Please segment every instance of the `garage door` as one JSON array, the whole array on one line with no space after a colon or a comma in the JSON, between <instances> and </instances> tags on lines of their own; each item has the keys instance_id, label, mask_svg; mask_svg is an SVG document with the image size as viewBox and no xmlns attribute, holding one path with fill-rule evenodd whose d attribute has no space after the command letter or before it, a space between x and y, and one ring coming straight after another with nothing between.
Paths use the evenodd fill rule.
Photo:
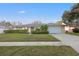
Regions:
<instances>
[{"instance_id":1,"label":"garage door","mask_svg":"<svg viewBox=\"0 0 79 59\"><path fill-rule=\"evenodd\" d=\"M49 27L48 31L50 31L48 32L52 34L53 33L63 33L62 30L62 28L60 27Z\"/></svg>"}]
</instances>

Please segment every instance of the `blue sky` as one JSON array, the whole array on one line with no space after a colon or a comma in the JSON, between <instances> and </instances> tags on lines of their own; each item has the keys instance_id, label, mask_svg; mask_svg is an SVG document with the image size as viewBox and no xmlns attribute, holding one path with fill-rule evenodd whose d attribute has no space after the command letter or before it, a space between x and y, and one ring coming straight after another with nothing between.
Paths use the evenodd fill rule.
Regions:
<instances>
[{"instance_id":1,"label":"blue sky","mask_svg":"<svg viewBox=\"0 0 79 59\"><path fill-rule=\"evenodd\" d=\"M11 3L3 4L4 3L0 4L0 21L6 20L7 21L14 22L14 21L18 22L18 21L23 23L27 23L25 24L30 23L34 21L38 21L36 20L41 21L45 23L51 23L55 22L62 19L61 18L61 17L64 11L69 9L74 5L70 3L34 3L36 4L32 3L27 3L23 4L25 3L19 4L21 3L17 4L19 3L15 4Z\"/></svg>"}]
</instances>

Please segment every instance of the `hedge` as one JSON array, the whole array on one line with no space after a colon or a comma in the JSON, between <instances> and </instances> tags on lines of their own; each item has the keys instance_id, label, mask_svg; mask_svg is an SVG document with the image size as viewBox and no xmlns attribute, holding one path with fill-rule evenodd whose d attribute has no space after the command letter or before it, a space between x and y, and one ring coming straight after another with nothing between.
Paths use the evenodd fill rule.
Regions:
<instances>
[{"instance_id":1,"label":"hedge","mask_svg":"<svg viewBox=\"0 0 79 59\"><path fill-rule=\"evenodd\" d=\"M32 31L32 34L49 34L49 32L47 31Z\"/></svg>"},{"instance_id":2,"label":"hedge","mask_svg":"<svg viewBox=\"0 0 79 59\"><path fill-rule=\"evenodd\" d=\"M79 33L79 29L78 28L74 28L76 29L73 29L74 34L75 33Z\"/></svg>"},{"instance_id":3,"label":"hedge","mask_svg":"<svg viewBox=\"0 0 79 59\"><path fill-rule=\"evenodd\" d=\"M28 31L26 30L4 30L4 33L28 33Z\"/></svg>"},{"instance_id":4,"label":"hedge","mask_svg":"<svg viewBox=\"0 0 79 59\"><path fill-rule=\"evenodd\" d=\"M28 30L4 30L4 33L20 33L24 34L27 33L28 35ZM48 34L50 32L46 31L33 31L30 33L35 34Z\"/></svg>"}]
</instances>

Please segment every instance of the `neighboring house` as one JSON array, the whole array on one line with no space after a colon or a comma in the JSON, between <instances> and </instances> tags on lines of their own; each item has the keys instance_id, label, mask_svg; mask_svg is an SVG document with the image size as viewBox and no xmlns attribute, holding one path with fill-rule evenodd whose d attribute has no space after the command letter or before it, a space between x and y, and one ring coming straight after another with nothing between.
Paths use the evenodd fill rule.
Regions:
<instances>
[{"instance_id":1,"label":"neighboring house","mask_svg":"<svg viewBox=\"0 0 79 59\"><path fill-rule=\"evenodd\" d=\"M23 30L23 29L27 29L32 28L30 29L35 29L41 26L41 24L37 24L31 23L32 24L20 25L13 26L10 28L14 30L18 29Z\"/></svg>"},{"instance_id":2,"label":"neighboring house","mask_svg":"<svg viewBox=\"0 0 79 59\"><path fill-rule=\"evenodd\" d=\"M13 26L13 30L20 29L21 30L25 29L28 30L28 31L30 35L32 30L36 30L37 27L38 29L41 25L42 24L33 23L30 24L22 25Z\"/></svg>"},{"instance_id":3,"label":"neighboring house","mask_svg":"<svg viewBox=\"0 0 79 59\"><path fill-rule=\"evenodd\" d=\"M71 23L69 24L62 23L62 24L64 27L65 32L73 32L73 29L78 28L79 30L79 19L75 20Z\"/></svg>"},{"instance_id":4,"label":"neighboring house","mask_svg":"<svg viewBox=\"0 0 79 59\"><path fill-rule=\"evenodd\" d=\"M8 28L9 27L1 26L0 27L0 34L4 33L4 30L7 30Z\"/></svg>"},{"instance_id":5,"label":"neighboring house","mask_svg":"<svg viewBox=\"0 0 79 59\"><path fill-rule=\"evenodd\" d=\"M16 30L22 30L27 29L26 25L15 25L17 26L13 26L9 29Z\"/></svg>"},{"instance_id":6,"label":"neighboring house","mask_svg":"<svg viewBox=\"0 0 79 59\"><path fill-rule=\"evenodd\" d=\"M27 24L26 27L29 28L34 29L35 31L35 29L40 27L42 24Z\"/></svg>"},{"instance_id":7,"label":"neighboring house","mask_svg":"<svg viewBox=\"0 0 79 59\"><path fill-rule=\"evenodd\" d=\"M68 25L64 23L62 23L62 25L64 28L65 32L73 32L73 29L76 28L72 25L68 24Z\"/></svg>"},{"instance_id":8,"label":"neighboring house","mask_svg":"<svg viewBox=\"0 0 79 59\"><path fill-rule=\"evenodd\" d=\"M0 34L4 32L4 30L0 25Z\"/></svg>"},{"instance_id":9,"label":"neighboring house","mask_svg":"<svg viewBox=\"0 0 79 59\"><path fill-rule=\"evenodd\" d=\"M31 30L35 30L37 28L41 26L41 24L31 23L32 24L21 25L9 26L0 26L0 33L4 33L4 30L24 30L24 29L28 30L29 33Z\"/></svg>"}]
</instances>

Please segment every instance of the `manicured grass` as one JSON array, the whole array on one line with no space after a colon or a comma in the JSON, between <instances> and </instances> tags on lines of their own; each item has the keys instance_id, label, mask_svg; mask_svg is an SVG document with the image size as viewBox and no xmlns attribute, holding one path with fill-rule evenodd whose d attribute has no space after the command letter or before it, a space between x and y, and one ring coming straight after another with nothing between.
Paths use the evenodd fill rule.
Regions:
<instances>
[{"instance_id":1,"label":"manicured grass","mask_svg":"<svg viewBox=\"0 0 79 59\"><path fill-rule=\"evenodd\" d=\"M46 34L30 34L32 35L28 34L0 34L0 42L20 42L33 41L31 42L36 41L60 41L58 40L54 37L52 35Z\"/></svg>"},{"instance_id":2,"label":"manicured grass","mask_svg":"<svg viewBox=\"0 0 79 59\"><path fill-rule=\"evenodd\" d=\"M68 46L12 46L14 47L10 46L5 46L7 47L3 46L0 46L0 56L75 56L79 55L77 52L70 47Z\"/></svg>"},{"instance_id":3,"label":"manicured grass","mask_svg":"<svg viewBox=\"0 0 79 59\"><path fill-rule=\"evenodd\" d=\"M79 36L79 33L66 33L69 34Z\"/></svg>"}]
</instances>

